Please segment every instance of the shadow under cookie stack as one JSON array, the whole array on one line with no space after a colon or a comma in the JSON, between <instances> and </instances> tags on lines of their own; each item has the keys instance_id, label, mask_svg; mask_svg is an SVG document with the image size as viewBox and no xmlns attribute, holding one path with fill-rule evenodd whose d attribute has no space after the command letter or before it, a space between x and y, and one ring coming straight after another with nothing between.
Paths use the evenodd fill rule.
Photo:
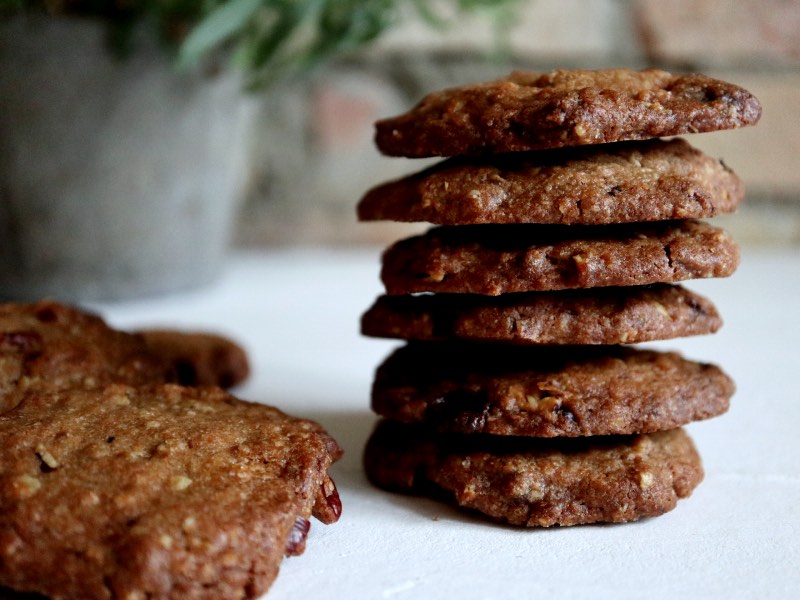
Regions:
<instances>
[{"instance_id":1,"label":"shadow under cookie stack","mask_svg":"<svg viewBox=\"0 0 800 600\"><path fill-rule=\"evenodd\" d=\"M703 477L701 461L682 425L725 413L735 385L717 366L687 360L676 353L634 348L631 344L713 333L722 325L713 303L677 284L688 279L729 276L738 265L738 249L727 233L700 220L735 211L745 194L740 180L726 166L673 136L755 125L762 110L756 98L742 88L700 75L677 76L657 70L518 72L501 80L432 93L406 114L377 122L376 144L385 155L410 157L450 157L421 172L371 189L358 204L359 219L434 223L426 233L399 241L385 251L381 276L386 291L361 318L363 335L408 340L376 369L371 408L382 417L365 448L365 471L374 485L388 490L434 496L513 525L542 526L631 521L664 513L690 494Z\"/></svg>"}]
</instances>

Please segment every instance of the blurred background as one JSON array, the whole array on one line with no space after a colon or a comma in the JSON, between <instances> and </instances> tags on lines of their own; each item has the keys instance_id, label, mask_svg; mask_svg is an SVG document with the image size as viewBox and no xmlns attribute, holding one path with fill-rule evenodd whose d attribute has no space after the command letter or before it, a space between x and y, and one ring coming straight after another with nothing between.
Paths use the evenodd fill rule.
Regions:
<instances>
[{"instance_id":1,"label":"blurred background","mask_svg":"<svg viewBox=\"0 0 800 600\"><path fill-rule=\"evenodd\" d=\"M214 278L225 249L383 244L424 226L355 222L355 204L370 186L423 168L425 161L381 157L372 143L374 121L407 110L426 93L445 87L503 76L513 69L657 67L674 72L699 71L746 87L762 101L764 112L758 127L689 137L692 144L725 161L747 182L747 202L737 215L719 220L744 244L797 244L800 239L800 0L560 0L366 1L219 0L210 2L98 2L91 0L0 0L0 280L0 292L7 297L51 295L106 298L160 292Z\"/></svg>"},{"instance_id":2,"label":"blurred background","mask_svg":"<svg viewBox=\"0 0 800 600\"><path fill-rule=\"evenodd\" d=\"M435 31L419 22L405 22L367 51L334 63L309 81L275 90L266 97L252 181L238 235L239 242L248 245L307 242L347 244L396 237L397 227L353 223L353 206L365 189L379 181L422 168L419 161L380 157L372 144L374 120L406 111L427 92L438 88L502 76L512 69L548 70L558 68L660 67L673 72L700 72L741 85L755 94L763 103L763 117L758 127L689 137L691 143L728 164L746 181L748 193L745 205L735 217L721 220L742 242L764 244L800 242L800 3L795 0L674 0L611 0L546 2L533 0L517 3L516 17L506 24L497 48L496 28L478 15L469 15L445 31Z\"/></svg>"}]
</instances>

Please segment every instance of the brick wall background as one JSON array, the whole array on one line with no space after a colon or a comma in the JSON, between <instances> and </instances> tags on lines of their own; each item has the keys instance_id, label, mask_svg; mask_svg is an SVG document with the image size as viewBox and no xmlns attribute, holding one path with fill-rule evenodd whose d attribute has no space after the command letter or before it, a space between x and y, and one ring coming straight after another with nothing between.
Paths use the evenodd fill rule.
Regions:
<instances>
[{"instance_id":1,"label":"brick wall background","mask_svg":"<svg viewBox=\"0 0 800 600\"><path fill-rule=\"evenodd\" d=\"M559 0L522 0L513 26L498 34L486 18L470 17L444 33L408 20L370 49L330 65L309 78L281 85L261 98L261 122L255 148L250 190L238 230L239 245L382 243L426 226L355 223L354 206L365 190L378 182L423 168L425 161L381 157L372 144L373 121L408 109L427 91L504 75L513 68L548 70L553 68L658 67L677 72L698 71L742 85L760 97L765 112L756 128L692 136L689 141L711 155L723 158L746 182L748 193L744 209L721 222L745 244L800 243L800 18L800 0Z\"/></svg>"}]
</instances>

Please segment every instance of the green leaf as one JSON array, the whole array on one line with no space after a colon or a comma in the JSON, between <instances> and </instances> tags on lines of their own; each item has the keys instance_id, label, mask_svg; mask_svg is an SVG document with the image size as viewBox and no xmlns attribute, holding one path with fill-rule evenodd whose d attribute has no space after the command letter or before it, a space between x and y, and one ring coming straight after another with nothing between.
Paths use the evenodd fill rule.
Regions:
<instances>
[{"instance_id":1,"label":"green leaf","mask_svg":"<svg viewBox=\"0 0 800 600\"><path fill-rule=\"evenodd\" d=\"M418 15L427 26L437 29L442 30L446 27L446 19L440 16L433 7L431 7L428 0L413 0L413 5Z\"/></svg>"},{"instance_id":2,"label":"green leaf","mask_svg":"<svg viewBox=\"0 0 800 600\"><path fill-rule=\"evenodd\" d=\"M294 2L290 0L285 2L276 2L277 6L268 25L259 29L256 41L252 46L252 51L249 58L251 68L256 70L260 69L273 62L280 62L287 46L291 44L308 17L315 10L317 2Z\"/></svg>"},{"instance_id":3,"label":"green leaf","mask_svg":"<svg viewBox=\"0 0 800 600\"><path fill-rule=\"evenodd\" d=\"M190 33L179 49L178 60L179 66L186 67L193 65L206 53L232 36L239 33L253 17L262 5L263 0L232 0L219 6L209 13Z\"/></svg>"},{"instance_id":4,"label":"green leaf","mask_svg":"<svg viewBox=\"0 0 800 600\"><path fill-rule=\"evenodd\" d=\"M230 64L244 73L252 84L264 86L288 74L301 74L334 57L342 55L369 44L405 18L414 18L440 31L458 24L461 15L472 13L494 25L500 51L507 50L507 30L514 25L516 10L526 0L157 0L0 0L0 15L32 11L60 14L94 15L108 19L114 48L125 54L132 50L134 26L144 21L161 32L170 54L177 49L177 65L185 68L197 63L207 53L223 46L230 51Z\"/></svg>"}]
</instances>

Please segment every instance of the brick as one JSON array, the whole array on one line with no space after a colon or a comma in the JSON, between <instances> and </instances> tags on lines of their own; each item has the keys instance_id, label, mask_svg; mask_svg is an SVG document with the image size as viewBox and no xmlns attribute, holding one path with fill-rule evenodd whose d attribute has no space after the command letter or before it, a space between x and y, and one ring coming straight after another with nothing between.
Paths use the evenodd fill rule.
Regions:
<instances>
[{"instance_id":1,"label":"brick","mask_svg":"<svg viewBox=\"0 0 800 600\"><path fill-rule=\"evenodd\" d=\"M645 46L645 51L650 61L705 66L723 66L771 63L782 65L800 65L800 3L796 0L739 0L732 2L725 0L633 0L633 6Z\"/></svg>"},{"instance_id":2,"label":"brick","mask_svg":"<svg viewBox=\"0 0 800 600\"><path fill-rule=\"evenodd\" d=\"M384 239L400 229L392 224L371 228L356 222L355 205L365 190L385 179L399 177L421 167L423 163L387 158L380 155L372 142L374 121L383 116L406 110L408 102L403 93L381 72L339 65L315 79L308 79L274 90L263 98L261 123L250 179L250 191L237 229L237 242L242 245L269 245L315 243L347 243Z\"/></svg>"}]
</instances>

